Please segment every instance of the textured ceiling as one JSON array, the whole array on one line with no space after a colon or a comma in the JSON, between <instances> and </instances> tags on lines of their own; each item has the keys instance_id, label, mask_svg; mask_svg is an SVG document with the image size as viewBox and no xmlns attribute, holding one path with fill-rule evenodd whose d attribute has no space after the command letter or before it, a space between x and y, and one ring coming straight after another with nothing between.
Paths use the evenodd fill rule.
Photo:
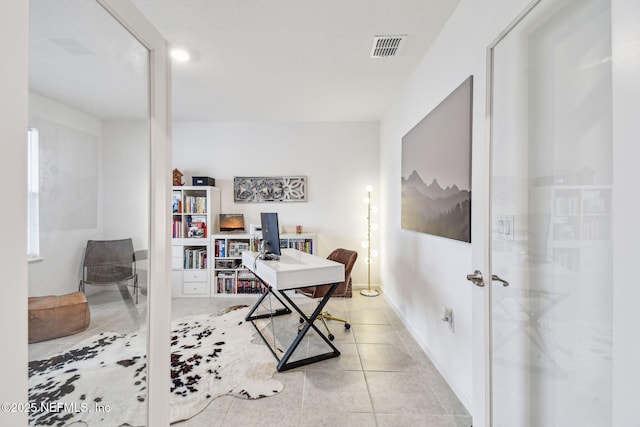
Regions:
<instances>
[{"instance_id":1,"label":"textured ceiling","mask_svg":"<svg viewBox=\"0 0 640 427\"><path fill-rule=\"evenodd\" d=\"M148 51L100 6L97 2L84 0L30 0L29 79L30 90L64 104L104 119L137 119L148 116L148 92L147 87Z\"/></svg>"},{"instance_id":2,"label":"textured ceiling","mask_svg":"<svg viewBox=\"0 0 640 427\"><path fill-rule=\"evenodd\" d=\"M455 0L132 0L172 45L185 47L192 53L192 62L174 64L172 72L174 120L254 121L377 121L413 70L457 4ZM111 29L99 35L108 26L98 23L104 18L83 17L78 2L89 3L85 0L32 0L32 35L43 44L35 54L47 57L44 61L32 57L32 64L40 70L31 73L32 88L45 95L65 96L80 104L89 92L94 113L107 118L138 114L144 106L129 105L117 94L119 84L123 94L143 93L131 86L140 80L131 64L138 62L136 50ZM374 37L381 35L407 35L397 57L375 59L368 58ZM75 38L96 54L90 55L62 53L56 39ZM84 60L83 71L61 86L47 71L56 68L57 79L78 60ZM106 82L107 89L98 88L100 81ZM62 55L75 61L60 61ZM93 69L87 63L93 61Z\"/></svg>"},{"instance_id":3,"label":"textured ceiling","mask_svg":"<svg viewBox=\"0 0 640 427\"><path fill-rule=\"evenodd\" d=\"M84 0L29 0L29 90L61 103L104 119L129 119L148 116L147 85L148 51L135 39L96 2Z\"/></svg>"}]
</instances>

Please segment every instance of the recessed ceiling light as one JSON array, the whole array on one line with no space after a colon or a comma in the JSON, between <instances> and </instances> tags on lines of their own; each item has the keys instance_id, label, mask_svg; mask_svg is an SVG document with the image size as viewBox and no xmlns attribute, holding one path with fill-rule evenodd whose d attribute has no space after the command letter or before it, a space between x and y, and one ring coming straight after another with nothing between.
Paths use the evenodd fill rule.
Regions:
<instances>
[{"instance_id":1,"label":"recessed ceiling light","mask_svg":"<svg viewBox=\"0 0 640 427\"><path fill-rule=\"evenodd\" d=\"M179 62L185 62L190 60L190 55L185 49L179 48L172 48L170 53L172 58L175 60Z\"/></svg>"}]
</instances>

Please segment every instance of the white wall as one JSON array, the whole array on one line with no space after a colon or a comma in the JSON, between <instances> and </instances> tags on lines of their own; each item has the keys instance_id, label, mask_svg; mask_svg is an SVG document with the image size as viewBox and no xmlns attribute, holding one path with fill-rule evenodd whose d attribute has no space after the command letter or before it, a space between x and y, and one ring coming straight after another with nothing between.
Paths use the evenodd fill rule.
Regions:
<instances>
[{"instance_id":1,"label":"white wall","mask_svg":"<svg viewBox=\"0 0 640 427\"><path fill-rule=\"evenodd\" d=\"M148 279L148 252L150 244L150 146L149 123L143 120L129 121L103 121L103 139L101 160L102 168L101 192L103 196L102 201L103 208L102 213L103 220L101 238L106 239L117 239L132 238L137 261L136 265L139 285L144 287Z\"/></svg>"},{"instance_id":2,"label":"white wall","mask_svg":"<svg viewBox=\"0 0 640 427\"><path fill-rule=\"evenodd\" d=\"M103 121L103 146L101 159L103 167L102 179L103 205L103 238L110 239L132 238L135 250L145 250L149 248L150 147L149 132L149 124L145 121Z\"/></svg>"},{"instance_id":3,"label":"white wall","mask_svg":"<svg viewBox=\"0 0 640 427\"><path fill-rule=\"evenodd\" d=\"M102 122L97 118L31 92L29 98L29 125L39 129L40 137L40 245L42 261L29 264L29 296L37 296L66 294L77 290L83 252L87 240L99 238L102 206L99 187Z\"/></svg>"},{"instance_id":4,"label":"white wall","mask_svg":"<svg viewBox=\"0 0 640 427\"><path fill-rule=\"evenodd\" d=\"M87 239L116 239L132 237L136 251L149 248L149 172L150 160L149 125L143 121L102 121L98 118L34 93L29 94L29 125L40 129L40 243L42 260L29 264L29 296L66 294L78 290L82 258ZM95 292L95 288L87 287L87 293Z\"/></svg>"},{"instance_id":5,"label":"white wall","mask_svg":"<svg viewBox=\"0 0 640 427\"><path fill-rule=\"evenodd\" d=\"M470 285L465 279L466 274L483 267L484 240L483 225L487 188L484 181L487 163L485 106L486 98L486 49L528 4L529 0L462 0L447 24L381 122L381 134L382 236L385 246L381 266L381 277L386 295L474 417L474 425L483 426L485 385L481 375L471 375L484 370L484 316L485 290ZM472 247L436 237L400 230L400 180L401 138L469 75L474 75L472 219ZM614 208L614 271L614 355L613 360L614 426L638 425L636 388L640 374L637 364L640 346L634 336L638 317L637 302L638 287L629 284L635 283L634 259L640 232L637 221L630 221L633 199L619 197ZM636 0L612 0L614 117L614 182L620 194L632 194L637 178L637 145L633 122L637 122L640 53L637 41L640 6ZM453 307L456 325L452 334L440 320L442 304Z\"/></svg>"},{"instance_id":6,"label":"white wall","mask_svg":"<svg viewBox=\"0 0 640 427\"><path fill-rule=\"evenodd\" d=\"M337 246L359 250L359 260L354 268L353 277L354 284L365 284L367 280L365 259L366 251L360 246L366 231L366 206L362 203L366 185L371 184L376 191L378 186L379 148L378 123L284 123L174 122L173 135L173 166L185 173L184 182L190 185L192 176L207 176L215 178L217 187L221 188L221 212L226 213L244 213L246 223L260 223L260 211L274 211L279 213L279 222L286 232L295 232L295 225L300 224L305 232L318 232L318 255L325 256ZM233 200L233 176L307 176L308 189L307 202L291 203L236 204ZM377 264L372 264L372 284L378 284ZM375 192L373 198L376 204Z\"/></svg>"},{"instance_id":7,"label":"white wall","mask_svg":"<svg viewBox=\"0 0 640 427\"><path fill-rule=\"evenodd\" d=\"M485 136L486 48L518 13L526 6L529 0L488 0L482 1L462 0L441 33L381 121L381 161L380 171L382 190L382 239L385 243L381 266L381 279L387 297L463 403L475 415L481 412L473 409L473 357L482 357L483 348L473 347L473 335L482 337L482 318L474 320L475 300L473 287L466 279L466 275L474 270L474 247L470 244L400 229L400 216L401 138L470 75L474 76L472 150L472 245L482 244L483 205L486 189L483 185ZM452 307L456 326L452 332L442 320L443 306Z\"/></svg>"}]
</instances>

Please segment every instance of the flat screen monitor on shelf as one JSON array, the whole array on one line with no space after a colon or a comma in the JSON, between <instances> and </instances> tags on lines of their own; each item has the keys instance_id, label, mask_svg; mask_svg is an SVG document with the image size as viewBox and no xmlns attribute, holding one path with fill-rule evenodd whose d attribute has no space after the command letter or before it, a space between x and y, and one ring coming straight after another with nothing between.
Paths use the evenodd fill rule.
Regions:
<instances>
[{"instance_id":1,"label":"flat screen monitor on shelf","mask_svg":"<svg viewBox=\"0 0 640 427\"><path fill-rule=\"evenodd\" d=\"M262 259L279 259L281 254L280 249L279 226L277 213L261 213L262 240L260 250Z\"/></svg>"}]
</instances>

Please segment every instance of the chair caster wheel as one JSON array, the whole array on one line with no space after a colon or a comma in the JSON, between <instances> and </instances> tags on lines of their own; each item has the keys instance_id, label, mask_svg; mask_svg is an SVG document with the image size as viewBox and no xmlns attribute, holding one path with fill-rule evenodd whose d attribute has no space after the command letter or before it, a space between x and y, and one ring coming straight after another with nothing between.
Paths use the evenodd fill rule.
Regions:
<instances>
[{"instance_id":1,"label":"chair caster wheel","mask_svg":"<svg viewBox=\"0 0 640 427\"><path fill-rule=\"evenodd\" d=\"M334 336L333 334L329 334L328 337L330 341L333 341L334 340Z\"/></svg>"},{"instance_id":2,"label":"chair caster wheel","mask_svg":"<svg viewBox=\"0 0 640 427\"><path fill-rule=\"evenodd\" d=\"M349 323L345 323L344 325L345 329L348 329L346 330L350 329L351 325Z\"/></svg>"},{"instance_id":3,"label":"chair caster wheel","mask_svg":"<svg viewBox=\"0 0 640 427\"><path fill-rule=\"evenodd\" d=\"M304 320L301 316L299 319L299 323L301 324L304 323Z\"/></svg>"}]
</instances>

